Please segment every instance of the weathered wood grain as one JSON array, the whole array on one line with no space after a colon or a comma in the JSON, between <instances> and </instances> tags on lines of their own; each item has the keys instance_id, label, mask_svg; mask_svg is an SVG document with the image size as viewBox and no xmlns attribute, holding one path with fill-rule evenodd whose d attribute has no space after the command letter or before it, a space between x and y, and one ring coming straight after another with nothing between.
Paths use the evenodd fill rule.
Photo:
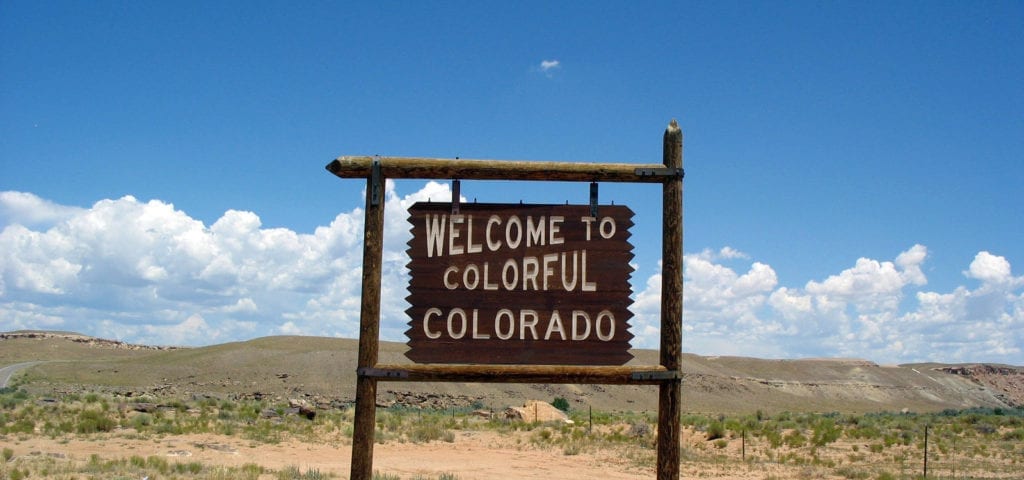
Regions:
<instances>
[{"instance_id":1,"label":"weathered wood grain","mask_svg":"<svg viewBox=\"0 0 1024 480\"><path fill-rule=\"evenodd\" d=\"M387 178L402 179L448 179L560 181L660 183L664 180L661 176L641 173L664 168L658 164L602 163L452 159L408 157L341 156L326 165L328 171L341 178L364 178L368 176L375 160L380 162L382 176Z\"/></svg>"}]
</instances>

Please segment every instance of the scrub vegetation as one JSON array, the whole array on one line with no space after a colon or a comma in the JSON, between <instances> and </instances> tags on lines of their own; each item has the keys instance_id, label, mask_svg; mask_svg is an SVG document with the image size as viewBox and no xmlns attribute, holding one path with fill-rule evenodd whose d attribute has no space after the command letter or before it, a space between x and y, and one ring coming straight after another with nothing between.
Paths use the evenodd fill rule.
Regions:
<instances>
[{"instance_id":1,"label":"scrub vegetation","mask_svg":"<svg viewBox=\"0 0 1024 480\"><path fill-rule=\"evenodd\" d=\"M213 439L191 448L220 449L233 444L261 448L294 441L345 448L351 444L353 413L351 408L319 410L313 418L295 413L289 405L265 401L233 401L210 398L117 398L100 394L41 397L18 388L0 389L0 479L48 478L69 479L103 478L196 479L302 479L345 478L348 472L329 471L325 467L292 465L273 468L255 461L239 465L207 463L162 455L138 455L129 448L81 456L29 451L23 446L33 439L46 438L58 445L73 441L155 442L191 436ZM932 413L893 412L864 414L764 412L742 415L684 414L681 452L683 475L713 477L765 472L760 478L917 479L923 475L926 429L929 478L1015 478L1024 466L1024 408L1004 409L946 410ZM428 444L433 442L458 444L462 437L488 438L506 448L553 451L566 456L588 455L616 459L619 469L651 472L656 461L657 414L570 409L571 422L533 422L506 419L471 408L436 410L403 407L378 409L375 438L378 443ZM376 479L450 480L460 478L456 473L441 472L405 477L379 470Z\"/></svg>"}]
</instances>

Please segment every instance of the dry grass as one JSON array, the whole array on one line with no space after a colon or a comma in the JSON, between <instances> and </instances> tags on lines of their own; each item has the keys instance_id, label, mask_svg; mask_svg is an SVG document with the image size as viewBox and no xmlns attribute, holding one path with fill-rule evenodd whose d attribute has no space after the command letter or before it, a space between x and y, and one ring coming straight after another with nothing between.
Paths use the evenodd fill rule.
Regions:
<instances>
[{"instance_id":1,"label":"dry grass","mask_svg":"<svg viewBox=\"0 0 1024 480\"><path fill-rule=\"evenodd\" d=\"M132 349L74 342L64 338L1 340L0 361L5 364L34 360L50 360L19 374L17 388L0 391L0 478L195 478L338 478L348 473L334 465L223 464L136 453L141 446L203 436L199 449L248 448L257 451L285 444L347 446L351 444L355 341L304 337L273 337L201 348L173 350ZM992 393L965 379L927 369L882 367L855 361L783 361L685 356L684 406L697 413L684 415L681 449L683 477L749 478L910 479L922 474L925 425L929 427L929 478L1018 478L1024 457L1024 411L995 405ZM458 450L467 445L535 454L541 451L585 463L600 462L605 471L650 478L656 459L656 390L652 387L616 387L596 385L430 384L381 383L379 401L400 401L392 408L378 408L376 441L388 445L445 445ZM531 398L566 398L574 424L550 424L480 419L471 411L488 407L497 411ZM56 445L94 442L121 447L75 458L25 449L41 440ZM318 409L314 420L288 413L290 397L310 402ZM403 344L382 343L381 362L402 363ZM471 478L453 466L452 471L417 477L423 480ZM976 404L978 409L954 412L941 398ZM657 352L637 351L635 363L651 364ZM914 409L923 413L865 413ZM396 478L394 473L378 472L378 478ZM843 414L814 414L809 411L839 411ZM133 408L140 402L152 405L144 409Z\"/></svg>"},{"instance_id":2,"label":"dry grass","mask_svg":"<svg viewBox=\"0 0 1024 480\"><path fill-rule=\"evenodd\" d=\"M192 446L203 449L231 449L230 445L269 446L286 441L307 444L350 445L353 417L351 410L322 411L312 420L287 412L287 405L264 401L226 402L169 398L153 399L161 407L149 412L138 412L125 399L96 394L72 395L58 399L38 397L16 388L0 391L0 444L4 444L0 478L169 478L192 479L246 478L335 478L339 473L316 465L276 468L255 462L237 466L173 460L163 456L134 454L132 445L203 436L220 440ZM1024 409L978 409L924 414L823 414L785 413L775 415L715 416L690 414L683 417L682 469L696 476L751 478L766 472L774 478L844 478L849 479L914 478L923 472L925 426L929 431L929 478L1016 478L1024 460ZM406 408L378 410L376 440L386 444L454 443L466 435L490 439L492 449L513 448L523 451L556 451L568 457L616 459L609 468L642 472L652 470L655 462L656 420L652 414L572 411L573 424L480 419L467 410L428 411ZM54 444L95 441L126 446L118 450L77 458L27 451L21 446L46 437ZM457 473L443 472L439 478L456 478ZM384 471L378 478L396 478Z\"/></svg>"}]
</instances>

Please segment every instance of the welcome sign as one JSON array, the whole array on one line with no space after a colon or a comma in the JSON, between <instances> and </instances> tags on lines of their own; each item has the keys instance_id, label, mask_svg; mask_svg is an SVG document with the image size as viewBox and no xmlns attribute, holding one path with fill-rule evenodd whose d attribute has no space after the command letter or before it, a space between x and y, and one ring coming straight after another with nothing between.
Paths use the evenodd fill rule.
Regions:
<instances>
[{"instance_id":1,"label":"welcome sign","mask_svg":"<svg viewBox=\"0 0 1024 480\"><path fill-rule=\"evenodd\" d=\"M596 218L587 205L461 204L455 214L450 203L420 203L409 208L413 236L409 244L410 263L408 351L405 356L417 363L484 364L621 365L631 360L629 318L632 247L628 241L633 212L625 206L600 206Z\"/></svg>"}]
</instances>

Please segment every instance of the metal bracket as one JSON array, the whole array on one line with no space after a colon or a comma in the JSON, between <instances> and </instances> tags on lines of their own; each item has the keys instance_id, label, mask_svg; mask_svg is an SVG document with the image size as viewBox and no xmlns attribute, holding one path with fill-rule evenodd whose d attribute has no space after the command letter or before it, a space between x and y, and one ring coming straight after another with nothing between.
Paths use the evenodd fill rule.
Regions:
<instances>
[{"instance_id":1,"label":"metal bracket","mask_svg":"<svg viewBox=\"0 0 1024 480\"><path fill-rule=\"evenodd\" d=\"M663 381L678 380L682 378L681 373L677 370L671 370L669 371L657 371L635 372L631 373L631 379L637 381Z\"/></svg>"},{"instance_id":2,"label":"metal bracket","mask_svg":"<svg viewBox=\"0 0 1024 480\"><path fill-rule=\"evenodd\" d=\"M407 370L391 370L372 367L357 368L357 375L360 377L385 378L408 378L409 374Z\"/></svg>"},{"instance_id":3,"label":"metal bracket","mask_svg":"<svg viewBox=\"0 0 1024 480\"><path fill-rule=\"evenodd\" d=\"M375 206L380 205L383 188L382 182L383 183L381 171L381 163L379 157L373 160L371 168L370 203L371 206Z\"/></svg>"},{"instance_id":4,"label":"metal bracket","mask_svg":"<svg viewBox=\"0 0 1024 480\"><path fill-rule=\"evenodd\" d=\"M598 215L598 186L597 182L590 182L590 216L596 218Z\"/></svg>"},{"instance_id":5,"label":"metal bracket","mask_svg":"<svg viewBox=\"0 0 1024 480\"><path fill-rule=\"evenodd\" d=\"M460 207L461 189L461 182L457 179L452 179L452 190L451 213L455 215L459 214Z\"/></svg>"},{"instance_id":6,"label":"metal bracket","mask_svg":"<svg viewBox=\"0 0 1024 480\"><path fill-rule=\"evenodd\" d=\"M655 176L666 177L673 177L681 179L685 176L684 170L681 168L674 168L665 167L661 168L639 168L635 169L634 174L643 177L651 177Z\"/></svg>"}]
</instances>

